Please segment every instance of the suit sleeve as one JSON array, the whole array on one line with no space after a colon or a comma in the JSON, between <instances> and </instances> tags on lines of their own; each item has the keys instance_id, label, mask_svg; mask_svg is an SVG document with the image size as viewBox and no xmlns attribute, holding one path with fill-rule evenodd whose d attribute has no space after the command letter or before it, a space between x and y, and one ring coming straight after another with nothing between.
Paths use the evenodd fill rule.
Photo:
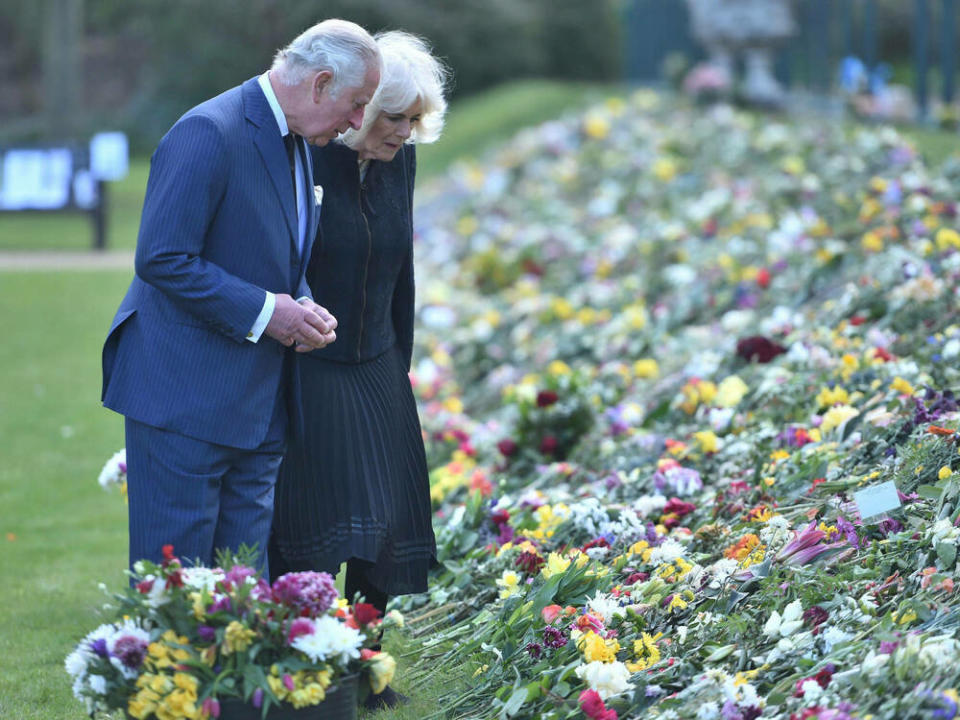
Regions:
<instances>
[{"instance_id":1,"label":"suit sleeve","mask_svg":"<svg viewBox=\"0 0 960 720\"><path fill-rule=\"evenodd\" d=\"M408 252L397 282L392 300L392 316L397 339L408 371L410 370L412 359L415 312L415 294L413 248L413 195L416 167L415 151L412 145L405 145L404 152L410 159L406 161L408 221L406 230L408 234Z\"/></svg>"},{"instance_id":2,"label":"suit sleeve","mask_svg":"<svg viewBox=\"0 0 960 720\"><path fill-rule=\"evenodd\" d=\"M137 244L135 263L136 273L145 282L160 290L181 309L198 317L212 328L243 343L264 305L265 290L230 273L202 257L206 235L226 188L228 174L227 143L222 132L211 119L200 115L193 115L179 121L163 139L153 155Z\"/></svg>"}]
</instances>

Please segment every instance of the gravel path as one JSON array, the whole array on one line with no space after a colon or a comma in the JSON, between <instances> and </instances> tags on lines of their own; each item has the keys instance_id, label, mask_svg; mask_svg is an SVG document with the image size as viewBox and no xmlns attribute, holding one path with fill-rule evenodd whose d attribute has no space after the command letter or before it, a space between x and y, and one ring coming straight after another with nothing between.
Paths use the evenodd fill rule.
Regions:
<instances>
[{"instance_id":1,"label":"gravel path","mask_svg":"<svg viewBox=\"0 0 960 720\"><path fill-rule=\"evenodd\" d=\"M120 250L116 251L80 251L76 252L60 251L0 251L0 272L59 270L72 270L76 271L95 270L132 270L134 265L134 252L130 250Z\"/></svg>"}]
</instances>

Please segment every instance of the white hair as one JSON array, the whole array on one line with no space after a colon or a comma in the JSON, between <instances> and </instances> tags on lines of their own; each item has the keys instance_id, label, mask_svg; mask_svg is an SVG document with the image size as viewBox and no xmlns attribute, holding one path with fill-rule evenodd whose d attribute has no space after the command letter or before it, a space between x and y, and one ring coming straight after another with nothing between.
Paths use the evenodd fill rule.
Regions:
<instances>
[{"instance_id":1,"label":"white hair","mask_svg":"<svg viewBox=\"0 0 960 720\"><path fill-rule=\"evenodd\" d=\"M338 19L328 19L312 26L298 36L287 46L276 53L270 70L282 84L289 86L298 84L314 73L326 70L333 75L330 91L333 98L344 87L358 88L362 86L367 72L372 68L380 68L381 55L378 45L365 29L354 23Z\"/></svg>"},{"instance_id":2,"label":"white hair","mask_svg":"<svg viewBox=\"0 0 960 720\"><path fill-rule=\"evenodd\" d=\"M349 130L341 136L340 140L353 149L360 147L370 129L382 113L403 113L419 99L421 103L420 120L413 126L408 143L432 143L441 135L447 106L444 94L450 71L432 54L426 42L417 36L401 31L388 31L376 35L375 39L382 56L381 81L364 114L363 122L359 130Z\"/></svg>"}]
</instances>

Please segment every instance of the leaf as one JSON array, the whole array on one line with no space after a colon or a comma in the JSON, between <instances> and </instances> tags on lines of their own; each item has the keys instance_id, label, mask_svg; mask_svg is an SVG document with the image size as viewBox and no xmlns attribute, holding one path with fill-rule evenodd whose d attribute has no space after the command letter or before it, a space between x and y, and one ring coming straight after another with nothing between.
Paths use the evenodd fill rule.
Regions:
<instances>
[{"instance_id":1,"label":"leaf","mask_svg":"<svg viewBox=\"0 0 960 720\"><path fill-rule=\"evenodd\" d=\"M864 415L861 413L847 420L844 424L841 440L842 441L847 439L862 421Z\"/></svg>"},{"instance_id":2,"label":"leaf","mask_svg":"<svg viewBox=\"0 0 960 720\"><path fill-rule=\"evenodd\" d=\"M528 690L526 686L515 690L509 699L505 704L501 713L501 717L512 717L517 714L527 700L528 694Z\"/></svg>"},{"instance_id":3,"label":"leaf","mask_svg":"<svg viewBox=\"0 0 960 720\"><path fill-rule=\"evenodd\" d=\"M924 499L933 500L938 500L941 496L943 489L934 485L925 484L923 485L919 485L916 489L917 494Z\"/></svg>"},{"instance_id":4,"label":"leaf","mask_svg":"<svg viewBox=\"0 0 960 720\"><path fill-rule=\"evenodd\" d=\"M936 548L937 555L943 569L950 569L954 564L957 557L957 546L951 543L939 542Z\"/></svg>"},{"instance_id":5,"label":"leaf","mask_svg":"<svg viewBox=\"0 0 960 720\"><path fill-rule=\"evenodd\" d=\"M654 422L664 417L668 414L670 407L670 401L663 401L653 410L647 415L642 424L642 428L648 428L652 426Z\"/></svg>"},{"instance_id":6,"label":"leaf","mask_svg":"<svg viewBox=\"0 0 960 720\"><path fill-rule=\"evenodd\" d=\"M561 573L550 577L537 591L533 598L533 610L534 614L540 614L541 610L553 601L560 583L563 578L563 574Z\"/></svg>"}]
</instances>

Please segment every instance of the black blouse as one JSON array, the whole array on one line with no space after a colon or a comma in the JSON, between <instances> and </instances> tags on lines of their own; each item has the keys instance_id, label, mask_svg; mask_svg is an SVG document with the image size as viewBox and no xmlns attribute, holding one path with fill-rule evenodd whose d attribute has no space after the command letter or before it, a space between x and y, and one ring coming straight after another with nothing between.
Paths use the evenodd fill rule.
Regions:
<instances>
[{"instance_id":1,"label":"black blouse","mask_svg":"<svg viewBox=\"0 0 960 720\"><path fill-rule=\"evenodd\" d=\"M315 301L331 312L338 322L336 341L327 347L311 352L310 356L343 363L361 363L377 357L398 344L409 370L413 345L414 293L412 209L416 163L414 146L405 144L391 162L370 161L364 180L360 179L357 152L339 143L331 142L325 147L312 149L314 184L323 186L320 226L306 274Z\"/></svg>"}]
</instances>

